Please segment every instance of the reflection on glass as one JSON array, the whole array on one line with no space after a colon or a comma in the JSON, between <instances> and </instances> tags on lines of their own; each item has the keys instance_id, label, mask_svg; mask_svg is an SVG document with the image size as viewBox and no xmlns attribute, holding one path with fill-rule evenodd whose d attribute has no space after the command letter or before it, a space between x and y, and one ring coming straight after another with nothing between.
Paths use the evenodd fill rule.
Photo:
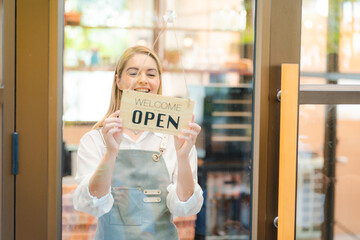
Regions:
<instances>
[{"instance_id":1,"label":"reflection on glass","mask_svg":"<svg viewBox=\"0 0 360 240\"><path fill-rule=\"evenodd\" d=\"M323 1L319 0L302 0L302 17L301 40L301 71L312 72L326 72L326 47L327 39L326 37L328 25L327 24L327 8L328 4L327 0Z\"/></svg>"},{"instance_id":2,"label":"reflection on glass","mask_svg":"<svg viewBox=\"0 0 360 240\"><path fill-rule=\"evenodd\" d=\"M0 0L0 87L4 86L3 85L3 38L4 24L3 7L3 0Z\"/></svg>"},{"instance_id":3,"label":"reflection on glass","mask_svg":"<svg viewBox=\"0 0 360 240\"><path fill-rule=\"evenodd\" d=\"M248 239L250 228L250 206L251 202L250 187L250 176L244 171L236 171L232 172L226 171L211 171L207 176L207 195L208 199L206 204L207 214L207 228L209 232L208 235L217 236L222 236L226 235L235 236L241 236L243 237L238 239Z\"/></svg>"},{"instance_id":4,"label":"reflection on glass","mask_svg":"<svg viewBox=\"0 0 360 240\"><path fill-rule=\"evenodd\" d=\"M339 66L340 72L351 73L360 73L359 67L360 61L360 16L356 13L360 11L360 0L356 0L354 1L340 1L342 2L341 6L342 12L340 20L340 38L339 61Z\"/></svg>"},{"instance_id":5,"label":"reflection on glass","mask_svg":"<svg viewBox=\"0 0 360 240\"><path fill-rule=\"evenodd\" d=\"M195 5L192 1L181 1L167 0L165 4L167 9L175 9L178 14L178 19L176 23L176 27L182 28L208 30L206 29L225 31L238 31L245 30L249 24L247 21L253 21L252 18L253 11L250 7L250 2L246 1L226 0L221 2L214 0L198 0Z\"/></svg>"},{"instance_id":6,"label":"reflection on glass","mask_svg":"<svg viewBox=\"0 0 360 240\"><path fill-rule=\"evenodd\" d=\"M67 123L79 121L86 122L92 121L94 122L103 117L106 112L106 108L103 106L108 106L110 98L109 93L111 90L112 82L114 73L109 71L96 71L92 72L82 71L64 71L64 92L63 90L64 103L63 107L64 111L63 118ZM102 79L100 85L98 79ZM98 96L95 99L94 96Z\"/></svg>"},{"instance_id":7,"label":"reflection on glass","mask_svg":"<svg viewBox=\"0 0 360 240\"><path fill-rule=\"evenodd\" d=\"M187 217L178 217L173 220L179 232L180 239L249 239L250 227L251 171L252 87L254 31L254 0L229 0L223 1L208 0L194 1L187 0L181 1L116 0L99 1L65 0L64 96L64 116L63 212L63 239L93 239L97 224L97 219L87 214L75 211L72 204L73 193L76 186L74 178L79 140L105 113L110 99L110 90L116 62L121 54L127 47L135 45L145 45L151 48L160 28L159 20L167 9L175 10L178 16L174 26L170 24L154 48L157 52L163 65L163 95L184 97L186 93L186 81L190 92L190 96L195 102L195 121L203 128L197 140L198 164L198 181L204 191L204 204L199 214ZM184 80L183 67L186 73Z\"/></svg>"},{"instance_id":8,"label":"reflection on glass","mask_svg":"<svg viewBox=\"0 0 360 240\"><path fill-rule=\"evenodd\" d=\"M338 79L353 79L357 80L353 84L360 84L360 71L358 67L360 63L360 18L357 12L360 8L360 0L333 1L325 0L304 0L302 3L301 58L301 71L303 75L312 76L316 77L319 73L322 77L326 77L326 83L334 84L344 84ZM301 81L302 84L316 84L316 82L305 82Z\"/></svg>"},{"instance_id":9,"label":"reflection on glass","mask_svg":"<svg viewBox=\"0 0 360 240\"><path fill-rule=\"evenodd\" d=\"M358 219L360 215L360 208L357 204L360 200L360 191L358 187L360 183L360 165L358 159L360 152L357 145L360 141L360 105L301 105L299 113L298 167L297 180L296 239L319 240L337 239L336 240L356 239L360 238L360 227Z\"/></svg>"}]
</instances>

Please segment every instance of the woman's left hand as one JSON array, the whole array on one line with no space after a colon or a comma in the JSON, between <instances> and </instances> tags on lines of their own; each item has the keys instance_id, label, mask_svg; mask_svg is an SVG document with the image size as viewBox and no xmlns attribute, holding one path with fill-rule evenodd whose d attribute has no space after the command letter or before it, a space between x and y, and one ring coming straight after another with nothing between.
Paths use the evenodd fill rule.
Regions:
<instances>
[{"instance_id":1,"label":"woman's left hand","mask_svg":"<svg viewBox=\"0 0 360 240\"><path fill-rule=\"evenodd\" d=\"M190 129L184 129L182 130L182 134L174 137L175 143L175 147L177 154L178 159L188 159L189 155L190 152L193 146L195 145L197 137L201 130L201 127L197 124L193 122L189 124Z\"/></svg>"}]
</instances>

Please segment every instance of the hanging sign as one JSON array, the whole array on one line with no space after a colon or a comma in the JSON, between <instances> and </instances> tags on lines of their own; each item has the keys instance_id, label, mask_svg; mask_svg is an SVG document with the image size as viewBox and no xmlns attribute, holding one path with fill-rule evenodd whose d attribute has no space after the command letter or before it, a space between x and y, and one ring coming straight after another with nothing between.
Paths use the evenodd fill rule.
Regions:
<instances>
[{"instance_id":1,"label":"hanging sign","mask_svg":"<svg viewBox=\"0 0 360 240\"><path fill-rule=\"evenodd\" d=\"M188 124L192 121L192 117L194 105L194 101L179 98L164 96L153 94L142 93L134 91L124 90L122 96L119 116L123 121L123 126L126 128L144 131L151 131L174 135L178 135L181 134L181 130L189 128Z\"/></svg>"}]
</instances>

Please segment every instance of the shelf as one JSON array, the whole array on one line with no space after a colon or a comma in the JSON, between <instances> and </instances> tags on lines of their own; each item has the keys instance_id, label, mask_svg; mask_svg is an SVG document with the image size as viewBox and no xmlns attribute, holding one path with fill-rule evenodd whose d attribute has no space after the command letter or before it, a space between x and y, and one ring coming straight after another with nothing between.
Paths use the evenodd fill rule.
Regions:
<instances>
[{"instance_id":1,"label":"shelf","mask_svg":"<svg viewBox=\"0 0 360 240\"><path fill-rule=\"evenodd\" d=\"M218 111L214 111L213 113L212 111L212 116L215 117L250 117L252 116L252 112L236 112L234 111L230 112L220 111L222 112Z\"/></svg>"},{"instance_id":2,"label":"shelf","mask_svg":"<svg viewBox=\"0 0 360 240\"><path fill-rule=\"evenodd\" d=\"M143 30L160 31L161 29L160 27L156 27L138 26L96 26L76 25L65 25L65 27L69 27L73 28L77 27L87 29L111 29L132 30ZM242 31L238 31L223 29L211 29L191 28L171 27L167 27L166 30L169 31L174 31L195 32L205 32L207 33L212 32L229 33L240 34L241 32Z\"/></svg>"},{"instance_id":3,"label":"shelf","mask_svg":"<svg viewBox=\"0 0 360 240\"><path fill-rule=\"evenodd\" d=\"M185 73L201 73L218 74L222 74L232 72L238 73L243 76L252 76L253 73L249 71L241 69L235 68L224 68L220 69L184 69ZM182 69L175 69L167 68L163 68L163 72L170 72L181 73L182 71Z\"/></svg>"},{"instance_id":4,"label":"shelf","mask_svg":"<svg viewBox=\"0 0 360 240\"><path fill-rule=\"evenodd\" d=\"M251 129L251 124L212 124L212 129Z\"/></svg>"},{"instance_id":5,"label":"shelf","mask_svg":"<svg viewBox=\"0 0 360 240\"><path fill-rule=\"evenodd\" d=\"M227 88L225 89L231 88L235 88L239 89L240 88L247 89L251 89L253 87L252 84L242 83L237 84L233 85L231 85L227 83L210 83L206 85L200 85L203 86L206 88ZM247 104L245 103L235 103L238 104ZM223 99L219 99L220 102ZM218 103L216 104L220 104L222 103Z\"/></svg>"},{"instance_id":6,"label":"shelf","mask_svg":"<svg viewBox=\"0 0 360 240\"><path fill-rule=\"evenodd\" d=\"M213 104L252 104L252 100L242 99L215 99L214 101L213 99Z\"/></svg>"},{"instance_id":7,"label":"shelf","mask_svg":"<svg viewBox=\"0 0 360 240\"><path fill-rule=\"evenodd\" d=\"M214 142L251 142L251 137L249 136L212 136L211 139Z\"/></svg>"},{"instance_id":8,"label":"shelf","mask_svg":"<svg viewBox=\"0 0 360 240\"><path fill-rule=\"evenodd\" d=\"M216 70L212 69L184 69L185 73L195 73L222 74L232 72L238 73L243 76L252 76L252 72L247 71L245 70L230 68L225 68L223 69ZM97 71L113 71L115 70L115 66L109 65L111 66L105 66L75 67L64 67L65 72L66 71L86 71L90 72ZM168 68L163 68L163 72L176 73L182 73L182 69Z\"/></svg>"},{"instance_id":9,"label":"shelf","mask_svg":"<svg viewBox=\"0 0 360 240\"><path fill-rule=\"evenodd\" d=\"M241 161L243 162L236 160L238 161L229 161L229 159L216 159L219 161L207 161L202 164L204 165L201 165L201 169L208 172L221 172L226 171L233 172L237 172L246 170L246 172L249 168L249 161Z\"/></svg>"},{"instance_id":10,"label":"shelf","mask_svg":"<svg viewBox=\"0 0 360 240\"><path fill-rule=\"evenodd\" d=\"M115 71L115 66L111 65L107 65L105 66L94 66L76 67L64 67L64 71L84 71L88 72L99 71Z\"/></svg>"},{"instance_id":11,"label":"shelf","mask_svg":"<svg viewBox=\"0 0 360 240\"><path fill-rule=\"evenodd\" d=\"M244 240L249 239L249 236L247 235L224 235L222 236L206 236L206 239L213 240L231 240L229 239L236 240Z\"/></svg>"}]
</instances>

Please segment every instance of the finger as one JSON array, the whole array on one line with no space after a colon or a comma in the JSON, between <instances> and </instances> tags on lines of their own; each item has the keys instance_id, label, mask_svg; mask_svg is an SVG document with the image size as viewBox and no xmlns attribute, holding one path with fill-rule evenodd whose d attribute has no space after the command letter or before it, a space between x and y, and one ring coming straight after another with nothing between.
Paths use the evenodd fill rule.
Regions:
<instances>
[{"instance_id":1,"label":"finger","mask_svg":"<svg viewBox=\"0 0 360 240\"><path fill-rule=\"evenodd\" d=\"M175 145L176 144L178 144L180 147L183 143L183 138L179 137L182 136L184 136L180 134L176 136L174 136Z\"/></svg>"},{"instance_id":2,"label":"finger","mask_svg":"<svg viewBox=\"0 0 360 240\"><path fill-rule=\"evenodd\" d=\"M103 127L102 131L104 132L102 133L107 133L110 129L117 128L115 129L120 129L122 128L122 124L120 123L111 123L107 124Z\"/></svg>"},{"instance_id":3,"label":"finger","mask_svg":"<svg viewBox=\"0 0 360 240\"><path fill-rule=\"evenodd\" d=\"M192 115L192 122L193 124L194 120L195 115L193 113Z\"/></svg>"},{"instance_id":4,"label":"finger","mask_svg":"<svg viewBox=\"0 0 360 240\"><path fill-rule=\"evenodd\" d=\"M108 133L108 134L113 135L114 133L118 133L122 132L122 129L117 128L113 128L109 130Z\"/></svg>"},{"instance_id":5,"label":"finger","mask_svg":"<svg viewBox=\"0 0 360 240\"><path fill-rule=\"evenodd\" d=\"M179 136L174 136L175 143L175 147L178 149L179 149L183 146L186 141L186 140L183 135L177 135Z\"/></svg>"},{"instance_id":6,"label":"finger","mask_svg":"<svg viewBox=\"0 0 360 240\"><path fill-rule=\"evenodd\" d=\"M111 114L110 114L108 118L114 118L119 116L120 112L120 110L118 110L116 111Z\"/></svg>"},{"instance_id":7,"label":"finger","mask_svg":"<svg viewBox=\"0 0 360 240\"><path fill-rule=\"evenodd\" d=\"M118 144L120 144L123 138L123 135L121 130L114 130L116 129L112 130L113 131L109 132L110 136L107 137L112 139L111 140L109 139L110 141L114 141Z\"/></svg>"},{"instance_id":8,"label":"finger","mask_svg":"<svg viewBox=\"0 0 360 240\"><path fill-rule=\"evenodd\" d=\"M194 136L192 137L196 137L198 134L199 133L194 130L184 129L182 131L183 134L188 134Z\"/></svg>"},{"instance_id":9,"label":"finger","mask_svg":"<svg viewBox=\"0 0 360 240\"><path fill-rule=\"evenodd\" d=\"M122 122L122 118L112 117L108 117L110 118L106 118L104 121L104 124L110 122Z\"/></svg>"},{"instance_id":10,"label":"finger","mask_svg":"<svg viewBox=\"0 0 360 240\"><path fill-rule=\"evenodd\" d=\"M180 139L183 139L187 141L191 141L190 137L185 135L178 135L179 140Z\"/></svg>"},{"instance_id":11,"label":"finger","mask_svg":"<svg viewBox=\"0 0 360 240\"><path fill-rule=\"evenodd\" d=\"M114 118L110 119L105 119L107 120L103 122L103 128L107 128L108 126L116 124L121 125L122 125L122 120L117 118Z\"/></svg>"},{"instance_id":12,"label":"finger","mask_svg":"<svg viewBox=\"0 0 360 240\"><path fill-rule=\"evenodd\" d=\"M189 127L198 133L200 133L201 129L201 127L197 124L193 122L194 123L189 123Z\"/></svg>"},{"instance_id":13,"label":"finger","mask_svg":"<svg viewBox=\"0 0 360 240\"><path fill-rule=\"evenodd\" d=\"M103 125L103 129L108 129L116 127L122 127L122 123L120 122L109 122L111 123L107 123L104 127Z\"/></svg>"}]
</instances>

